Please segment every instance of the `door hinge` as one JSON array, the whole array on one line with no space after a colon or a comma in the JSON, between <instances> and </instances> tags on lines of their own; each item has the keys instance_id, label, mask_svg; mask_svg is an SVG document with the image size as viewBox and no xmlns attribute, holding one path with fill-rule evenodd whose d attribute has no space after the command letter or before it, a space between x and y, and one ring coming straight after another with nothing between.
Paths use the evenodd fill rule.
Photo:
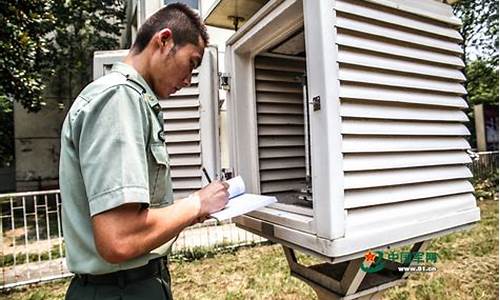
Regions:
<instances>
[{"instance_id":1,"label":"door hinge","mask_svg":"<svg viewBox=\"0 0 500 300\"><path fill-rule=\"evenodd\" d=\"M227 91L230 90L230 74L228 73L219 73L219 88Z\"/></svg>"}]
</instances>

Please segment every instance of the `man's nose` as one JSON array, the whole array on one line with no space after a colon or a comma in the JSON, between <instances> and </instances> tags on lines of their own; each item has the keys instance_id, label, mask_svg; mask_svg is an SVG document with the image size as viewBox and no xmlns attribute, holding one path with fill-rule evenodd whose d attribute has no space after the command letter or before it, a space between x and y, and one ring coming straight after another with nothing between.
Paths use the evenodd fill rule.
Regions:
<instances>
[{"instance_id":1,"label":"man's nose","mask_svg":"<svg viewBox=\"0 0 500 300\"><path fill-rule=\"evenodd\" d=\"M183 85L183 87L189 87L191 85L191 81L192 73L188 73L190 74L185 78L184 79L182 83Z\"/></svg>"}]
</instances>

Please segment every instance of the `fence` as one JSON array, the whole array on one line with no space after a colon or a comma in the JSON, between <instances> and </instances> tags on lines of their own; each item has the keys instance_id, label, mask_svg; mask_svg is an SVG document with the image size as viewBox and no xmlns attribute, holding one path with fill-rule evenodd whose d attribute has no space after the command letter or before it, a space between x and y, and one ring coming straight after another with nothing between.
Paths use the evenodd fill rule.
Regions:
<instances>
[{"instance_id":1,"label":"fence","mask_svg":"<svg viewBox=\"0 0 500 300\"><path fill-rule=\"evenodd\" d=\"M480 179L485 178L489 176L496 171L498 173L499 157L499 151L490 151L486 152L481 152L475 153L477 156L473 161L471 165L471 170L474 176L474 179Z\"/></svg>"},{"instance_id":2,"label":"fence","mask_svg":"<svg viewBox=\"0 0 500 300\"><path fill-rule=\"evenodd\" d=\"M0 261L1 272L0 277L0 290L21 285L45 281L71 276L66 267L63 236L61 220L61 200L59 190L30 192L6 194L0 195L0 240L2 249ZM265 239L238 228L232 223L217 224L211 221L189 227L180 234L172 248L173 255L184 253L196 255L204 251L264 242Z\"/></svg>"},{"instance_id":3,"label":"fence","mask_svg":"<svg viewBox=\"0 0 500 300\"><path fill-rule=\"evenodd\" d=\"M0 290L20 285L44 281L71 276L65 265L63 238L61 219L61 202L59 190L6 194L0 195L0 240L2 249L0 261L1 272L0 277ZM208 222L189 227L181 233L173 246L173 254L192 251L200 248L217 249L244 245L251 243L259 243L266 240L238 228L232 222L218 225L213 222ZM472 162L471 167L475 178L483 178L498 169L498 151L478 153L478 157Z\"/></svg>"}]
</instances>

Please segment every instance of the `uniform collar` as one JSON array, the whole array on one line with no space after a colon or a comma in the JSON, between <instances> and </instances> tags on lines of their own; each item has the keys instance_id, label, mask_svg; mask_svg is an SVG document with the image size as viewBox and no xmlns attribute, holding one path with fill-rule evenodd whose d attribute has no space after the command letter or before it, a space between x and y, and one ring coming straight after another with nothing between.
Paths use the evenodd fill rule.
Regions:
<instances>
[{"instance_id":1,"label":"uniform collar","mask_svg":"<svg viewBox=\"0 0 500 300\"><path fill-rule=\"evenodd\" d=\"M155 94L151 88L145 80L137 71L134 67L128 64L121 62L117 62L112 66L112 71L118 72L125 76L129 80L138 85L145 91L144 95L146 100L150 106L154 111L158 113L161 108L158 99Z\"/></svg>"}]
</instances>

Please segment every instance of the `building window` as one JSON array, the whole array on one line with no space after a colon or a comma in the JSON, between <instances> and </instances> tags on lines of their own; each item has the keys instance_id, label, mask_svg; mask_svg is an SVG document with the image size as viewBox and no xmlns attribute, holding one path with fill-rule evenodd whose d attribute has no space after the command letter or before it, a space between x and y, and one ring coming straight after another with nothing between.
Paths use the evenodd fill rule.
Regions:
<instances>
[{"instance_id":1,"label":"building window","mask_svg":"<svg viewBox=\"0 0 500 300\"><path fill-rule=\"evenodd\" d=\"M196 10L199 10L199 7L198 0L163 0L163 4L166 5L173 3L174 3L178 2L183 3Z\"/></svg>"}]
</instances>

